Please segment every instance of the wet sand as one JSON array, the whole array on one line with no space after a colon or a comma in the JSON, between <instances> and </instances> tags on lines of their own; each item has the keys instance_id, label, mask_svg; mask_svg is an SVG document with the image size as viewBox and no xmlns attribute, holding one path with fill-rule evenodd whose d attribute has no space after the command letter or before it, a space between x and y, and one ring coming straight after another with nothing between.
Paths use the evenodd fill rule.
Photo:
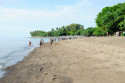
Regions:
<instances>
[{"instance_id":1,"label":"wet sand","mask_svg":"<svg viewBox=\"0 0 125 83\"><path fill-rule=\"evenodd\" d=\"M47 43L33 50L29 55L30 56L25 57L24 60L15 65L12 66L5 69L5 70L9 71L8 72L6 76L0 79L0 83L125 83L125 38L123 37L89 37L87 38L75 39L56 42L55 42L51 45Z\"/></svg>"}]
</instances>

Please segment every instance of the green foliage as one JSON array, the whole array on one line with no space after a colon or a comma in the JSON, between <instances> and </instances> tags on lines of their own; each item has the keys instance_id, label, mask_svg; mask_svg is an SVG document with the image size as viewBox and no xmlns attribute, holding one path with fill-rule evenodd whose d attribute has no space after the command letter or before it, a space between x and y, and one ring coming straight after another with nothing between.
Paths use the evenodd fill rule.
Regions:
<instances>
[{"instance_id":1,"label":"green foliage","mask_svg":"<svg viewBox=\"0 0 125 83\"><path fill-rule=\"evenodd\" d=\"M95 30L91 27L89 27L83 31L83 35L86 36L92 36L94 31Z\"/></svg>"},{"instance_id":2,"label":"green foliage","mask_svg":"<svg viewBox=\"0 0 125 83\"><path fill-rule=\"evenodd\" d=\"M67 27L63 26L60 28L56 28L56 30L53 29L55 28L50 29L52 30L47 32L41 31L37 31L39 30L31 32L30 31L31 35L32 36L65 36L69 35L67 36L72 35L72 36L75 35L79 35L88 36L92 36L95 29L93 27L89 27L86 29L83 28L83 25L77 24L71 24L67 26L65 26Z\"/></svg>"},{"instance_id":3,"label":"green foliage","mask_svg":"<svg viewBox=\"0 0 125 83\"><path fill-rule=\"evenodd\" d=\"M125 33L121 33L121 36L125 36Z\"/></svg>"},{"instance_id":4,"label":"green foliage","mask_svg":"<svg viewBox=\"0 0 125 83\"><path fill-rule=\"evenodd\" d=\"M96 36L106 36L106 32L102 31L101 28L98 27L94 28L94 30L93 35Z\"/></svg>"},{"instance_id":5,"label":"green foliage","mask_svg":"<svg viewBox=\"0 0 125 83\"><path fill-rule=\"evenodd\" d=\"M118 25L117 25L121 31L125 31L125 15L123 15L118 18L116 19L119 20L123 20L121 21L120 21Z\"/></svg>"},{"instance_id":6,"label":"green foliage","mask_svg":"<svg viewBox=\"0 0 125 83\"><path fill-rule=\"evenodd\" d=\"M97 26L101 28L101 30L104 30L102 31L107 32L111 35L112 35L116 32L122 30L122 31L125 30L125 3L121 3L123 4L119 3L121 4L115 5L111 7L107 7L103 8L101 12L97 15L96 22Z\"/></svg>"},{"instance_id":7,"label":"green foliage","mask_svg":"<svg viewBox=\"0 0 125 83\"><path fill-rule=\"evenodd\" d=\"M30 32L31 36L46 36L46 32L45 31L35 30L37 31Z\"/></svg>"},{"instance_id":8,"label":"green foliage","mask_svg":"<svg viewBox=\"0 0 125 83\"><path fill-rule=\"evenodd\" d=\"M84 29L80 29L80 35L84 36Z\"/></svg>"},{"instance_id":9,"label":"green foliage","mask_svg":"<svg viewBox=\"0 0 125 83\"><path fill-rule=\"evenodd\" d=\"M67 26L66 27L66 35L80 35L80 30L84 29L83 25L72 23L74 24L71 24Z\"/></svg>"},{"instance_id":10,"label":"green foliage","mask_svg":"<svg viewBox=\"0 0 125 83\"><path fill-rule=\"evenodd\" d=\"M46 33L42 31L36 31L30 32L31 36L60 36L73 35L80 35L81 34L81 30L85 30L84 29L83 25L72 23L74 24L71 24L65 27L66 26L63 26L60 28L57 27L55 31L53 27L51 30L51 31L46 32Z\"/></svg>"},{"instance_id":11,"label":"green foliage","mask_svg":"<svg viewBox=\"0 0 125 83\"><path fill-rule=\"evenodd\" d=\"M49 31L45 34L47 34L47 36L52 36L52 31Z\"/></svg>"}]
</instances>

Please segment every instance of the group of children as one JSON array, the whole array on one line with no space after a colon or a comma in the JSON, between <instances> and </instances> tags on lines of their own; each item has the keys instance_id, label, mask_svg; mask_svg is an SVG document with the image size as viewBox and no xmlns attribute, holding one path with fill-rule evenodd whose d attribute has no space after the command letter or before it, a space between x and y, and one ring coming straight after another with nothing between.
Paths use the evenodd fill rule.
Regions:
<instances>
[{"instance_id":1,"label":"group of children","mask_svg":"<svg viewBox=\"0 0 125 83\"><path fill-rule=\"evenodd\" d=\"M42 38L40 41L40 47L43 43L44 45L44 40ZM52 44L54 40L52 39L50 39L50 44ZM29 46L31 46L31 41L29 41Z\"/></svg>"},{"instance_id":2,"label":"group of children","mask_svg":"<svg viewBox=\"0 0 125 83\"><path fill-rule=\"evenodd\" d=\"M66 40L72 39L76 39L78 37L65 37L63 38L57 38L57 41ZM52 44L55 40L56 42L56 38L50 38L50 44ZM42 46L40 45L44 44L44 39L41 39L39 45ZM31 46L31 41L29 41L29 46Z\"/></svg>"}]
</instances>

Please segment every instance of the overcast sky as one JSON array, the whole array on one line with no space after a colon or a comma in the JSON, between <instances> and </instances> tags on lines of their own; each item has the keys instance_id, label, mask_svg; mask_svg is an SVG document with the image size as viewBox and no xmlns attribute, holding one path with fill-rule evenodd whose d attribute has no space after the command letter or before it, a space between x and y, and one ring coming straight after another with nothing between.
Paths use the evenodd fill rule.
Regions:
<instances>
[{"instance_id":1,"label":"overcast sky","mask_svg":"<svg viewBox=\"0 0 125 83\"><path fill-rule=\"evenodd\" d=\"M111 6L116 5L116 4L125 2L125 0L0 0L0 36L26 36L24 37L30 36L30 31L37 30L49 31L52 28L60 27L64 25L64 26L68 25L72 23L78 23L84 25L84 28L91 27L91 26L95 27L96 26L95 21L95 19L97 15L102 9L103 8L107 6Z\"/></svg>"}]
</instances>

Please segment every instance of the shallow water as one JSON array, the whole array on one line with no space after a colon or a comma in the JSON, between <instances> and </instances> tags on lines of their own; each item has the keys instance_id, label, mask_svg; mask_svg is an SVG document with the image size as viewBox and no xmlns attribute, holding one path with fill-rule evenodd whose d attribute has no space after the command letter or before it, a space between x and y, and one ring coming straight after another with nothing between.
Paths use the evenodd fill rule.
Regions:
<instances>
[{"instance_id":1,"label":"shallow water","mask_svg":"<svg viewBox=\"0 0 125 83\"><path fill-rule=\"evenodd\" d=\"M4 76L2 75L4 75L6 71L3 71L2 69L17 63L18 62L22 60L23 60L24 56L28 55L29 51L30 52L35 48L39 46L40 39L43 39L41 38L29 38L19 37L21 38L15 37L0 37L0 78ZM49 38L44 38L44 42L48 42L49 40ZM30 45L32 46L29 46L29 42L30 40L32 44Z\"/></svg>"}]
</instances>

